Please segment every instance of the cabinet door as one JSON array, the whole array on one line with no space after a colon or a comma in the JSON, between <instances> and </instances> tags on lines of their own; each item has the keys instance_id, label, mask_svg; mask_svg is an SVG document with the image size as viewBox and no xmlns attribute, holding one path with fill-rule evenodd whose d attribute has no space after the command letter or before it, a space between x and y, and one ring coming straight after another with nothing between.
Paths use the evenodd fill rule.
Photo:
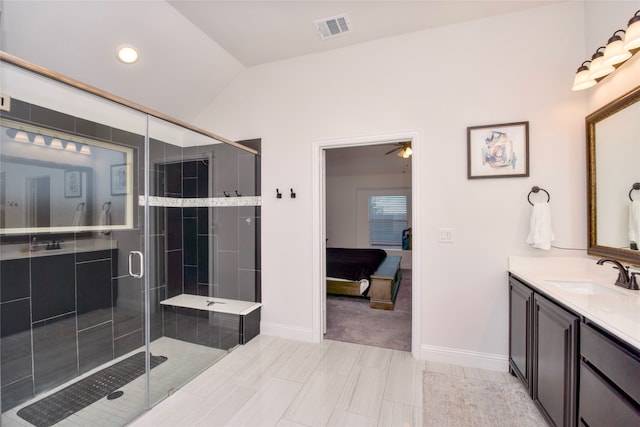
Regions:
<instances>
[{"instance_id":1,"label":"cabinet door","mask_svg":"<svg viewBox=\"0 0 640 427\"><path fill-rule=\"evenodd\" d=\"M577 355L577 334L579 323L578 317L563 309L540 295L534 294L534 336L533 381L533 398L549 422L555 426L576 426Z\"/></svg>"},{"instance_id":2,"label":"cabinet door","mask_svg":"<svg viewBox=\"0 0 640 427\"><path fill-rule=\"evenodd\" d=\"M531 393L531 377L532 367L531 363L532 345L531 329L532 315L531 309L533 297L533 291L513 278L510 278L509 309L509 355L510 369L523 383L526 389Z\"/></svg>"}]
</instances>

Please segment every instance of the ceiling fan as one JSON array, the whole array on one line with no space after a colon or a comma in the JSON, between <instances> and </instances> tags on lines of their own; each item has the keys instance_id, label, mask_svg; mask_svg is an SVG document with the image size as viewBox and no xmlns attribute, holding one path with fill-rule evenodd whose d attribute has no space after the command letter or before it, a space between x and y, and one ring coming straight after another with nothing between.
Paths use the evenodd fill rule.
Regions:
<instances>
[{"instance_id":1,"label":"ceiling fan","mask_svg":"<svg viewBox=\"0 0 640 427\"><path fill-rule=\"evenodd\" d=\"M411 146L411 142L410 141L406 141L404 142L400 142L396 143L397 147L385 153L385 155L387 155L393 153L397 151L397 155L400 157L405 158L409 158L412 154Z\"/></svg>"}]
</instances>

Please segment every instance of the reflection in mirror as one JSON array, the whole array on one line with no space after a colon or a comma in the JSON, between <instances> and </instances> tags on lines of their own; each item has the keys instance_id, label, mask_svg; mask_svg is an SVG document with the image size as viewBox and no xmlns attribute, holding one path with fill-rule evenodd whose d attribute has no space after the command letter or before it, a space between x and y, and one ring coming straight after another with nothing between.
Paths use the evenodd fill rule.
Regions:
<instances>
[{"instance_id":1,"label":"reflection in mirror","mask_svg":"<svg viewBox=\"0 0 640 427\"><path fill-rule=\"evenodd\" d=\"M587 134L589 161L589 253L594 255L609 256L635 263L640 265L640 255L638 248L640 237L640 191L635 189L635 184L640 182L640 87L599 110L587 117Z\"/></svg>"},{"instance_id":2,"label":"reflection in mirror","mask_svg":"<svg viewBox=\"0 0 640 427\"><path fill-rule=\"evenodd\" d=\"M132 228L133 208L132 186L127 177L131 175L132 149L109 143L3 119L0 124L0 233L8 235L48 232L62 233L66 232L97 231L105 233L113 229Z\"/></svg>"}]
</instances>

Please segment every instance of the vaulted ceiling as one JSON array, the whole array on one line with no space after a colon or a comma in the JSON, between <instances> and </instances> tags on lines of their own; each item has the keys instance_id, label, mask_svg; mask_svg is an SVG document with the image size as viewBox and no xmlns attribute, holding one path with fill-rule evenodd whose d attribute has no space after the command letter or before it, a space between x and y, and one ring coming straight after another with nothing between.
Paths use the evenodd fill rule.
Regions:
<instances>
[{"instance_id":1,"label":"vaulted ceiling","mask_svg":"<svg viewBox=\"0 0 640 427\"><path fill-rule=\"evenodd\" d=\"M545 5L555 1L283 1L216 1L212 0L142 1L112 1L0 0L0 49L16 56L176 118L189 121L203 111L230 82L247 68L270 62L371 41L382 38ZM352 32L322 41L313 25L314 20L340 15L348 14ZM140 60L130 66L116 60L115 49L122 44L134 44L140 51Z\"/></svg>"}]
</instances>

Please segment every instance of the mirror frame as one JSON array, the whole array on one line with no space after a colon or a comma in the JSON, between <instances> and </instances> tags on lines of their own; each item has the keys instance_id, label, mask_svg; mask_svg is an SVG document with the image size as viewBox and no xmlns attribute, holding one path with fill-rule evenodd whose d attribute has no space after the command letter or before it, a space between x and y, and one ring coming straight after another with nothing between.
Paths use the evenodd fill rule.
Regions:
<instances>
[{"instance_id":1,"label":"mirror frame","mask_svg":"<svg viewBox=\"0 0 640 427\"><path fill-rule=\"evenodd\" d=\"M585 120L586 126L587 152L587 199L588 219L587 223L588 243L587 253L590 255L612 258L622 261L626 261L635 265L640 265L640 251L635 251L599 245L597 243L597 223L596 164L595 154L596 142L595 128L597 123L640 101L640 85L634 89L609 103L587 116Z\"/></svg>"}]
</instances>

